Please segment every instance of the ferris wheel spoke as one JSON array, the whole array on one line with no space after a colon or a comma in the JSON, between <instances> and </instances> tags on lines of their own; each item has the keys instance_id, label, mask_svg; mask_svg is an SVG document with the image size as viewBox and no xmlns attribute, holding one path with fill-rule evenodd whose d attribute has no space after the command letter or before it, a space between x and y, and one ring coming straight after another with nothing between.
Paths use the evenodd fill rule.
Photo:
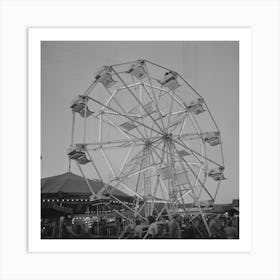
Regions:
<instances>
[{"instance_id":1,"label":"ferris wheel spoke","mask_svg":"<svg viewBox=\"0 0 280 280\"><path fill-rule=\"evenodd\" d=\"M122 128L122 127L118 125L104 114L104 116L111 125L116 128L121 132L127 137L130 139L132 139L131 137L140 141L143 141L143 138L138 138L140 137L135 135L131 133L130 133L126 130Z\"/></svg>"},{"instance_id":2,"label":"ferris wheel spoke","mask_svg":"<svg viewBox=\"0 0 280 280\"><path fill-rule=\"evenodd\" d=\"M110 119L110 121L104 120L104 117L102 121L102 122L107 125L111 127L113 127L119 129L121 133L122 133L129 139L131 139L131 137L138 139L141 139L139 138L138 138L134 135L130 133L129 133L126 131L121 129L112 123ZM93 116L99 121L100 121L100 117L101 115L97 116Z\"/></svg>"},{"instance_id":3,"label":"ferris wheel spoke","mask_svg":"<svg viewBox=\"0 0 280 280\"><path fill-rule=\"evenodd\" d=\"M102 102L91 97L88 98L90 99L94 102L116 113L120 116L122 116L130 120L132 124L133 122L134 124L134 122L147 127L148 128L154 130L156 133L161 134L163 133L161 132L160 132L134 119L132 118L134 117L129 117L129 115L127 114L123 114L117 110L103 103ZM140 132L139 132L143 138L145 138L143 134Z\"/></svg>"},{"instance_id":4,"label":"ferris wheel spoke","mask_svg":"<svg viewBox=\"0 0 280 280\"><path fill-rule=\"evenodd\" d=\"M211 131L209 132L203 132L199 134L197 133L186 133L179 135L181 134L175 135L173 135L174 138L180 140L178 139L185 140L198 140L205 141L204 138L205 137L208 135L214 134L218 132L214 131ZM221 144L220 142L219 144Z\"/></svg>"},{"instance_id":5,"label":"ferris wheel spoke","mask_svg":"<svg viewBox=\"0 0 280 280\"><path fill-rule=\"evenodd\" d=\"M171 200L171 203L174 204L177 197L177 188L175 180L175 173L176 175L175 164L173 158L170 141L168 141L166 146L167 152L167 157L168 167L171 168L171 176L168 176L169 195ZM171 205L171 207L175 207L175 205Z\"/></svg>"},{"instance_id":6,"label":"ferris wheel spoke","mask_svg":"<svg viewBox=\"0 0 280 280\"><path fill-rule=\"evenodd\" d=\"M181 161L182 167L185 171L185 169L182 163L183 161L194 176L195 178L196 176L196 175L192 168L191 167L187 162L180 154L177 148L176 149L176 145L173 143L174 148L177 154ZM198 181L202 187L206 192L213 201L213 198L209 191L207 189L198 177ZM191 187L193 188L192 184L189 182Z\"/></svg>"},{"instance_id":7,"label":"ferris wheel spoke","mask_svg":"<svg viewBox=\"0 0 280 280\"><path fill-rule=\"evenodd\" d=\"M198 198L200 200L202 194L203 188L201 187L199 191ZM214 196L214 198L215 198L215 197Z\"/></svg>"},{"instance_id":8,"label":"ferris wheel spoke","mask_svg":"<svg viewBox=\"0 0 280 280\"><path fill-rule=\"evenodd\" d=\"M126 88L134 98L137 102L143 109L146 113L151 119L159 129L162 132L156 132L162 134L165 132L162 129L157 123L152 116L146 109L145 107L135 95L132 91L127 85L124 81L117 73L114 69L113 67L112 70L113 71L114 71L118 77L121 82L123 83Z\"/></svg>"},{"instance_id":9,"label":"ferris wheel spoke","mask_svg":"<svg viewBox=\"0 0 280 280\"><path fill-rule=\"evenodd\" d=\"M122 172L125 167L129 157L130 157L130 155L135 145L136 144L132 144L127 154L122 166L120 170L119 175L120 176Z\"/></svg>"},{"instance_id":10,"label":"ferris wheel spoke","mask_svg":"<svg viewBox=\"0 0 280 280\"><path fill-rule=\"evenodd\" d=\"M151 85L152 92L154 99L152 97L146 86L144 84L144 88L149 97L154 105L156 109L159 116L158 120L159 119L160 120L162 125L162 129L164 129L164 126L162 113L161 113L157 104L157 102L153 89L153 88Z\"/></svg>"},{"instance_id":11,"label":"ferris wheel spoke","mask_svg":"<svg viewBox=\"0 0 280 280\"><path fill-rule=\"evenodd\" d=\"M122 125L119 125L114 122L104 113L103 115L106 116L107 120L111 123L117 128L125 133L125 134L130 135L137 139L143 139L143 137L141 138L139 138L139 136L137 136L128 132L128 131L122 128ZM140 137L144 135L140 133L140 136ZM139 132L138 128L137 131ZM118 113L117 115L119 115Z\"/></svg>"},{"instance_id":12,"label":"ferris wheel spoke","mask_svg":"<svg viewBox=\"0 0 280 280\"><path fill-rule=\"evenodd\" d=\"M117 177L116 171L114 169L110 161L105 152L101 147L100 150L105 160L105 161L107 164L112 173L113 176Z\"/></svg>"},{"instance_id":13,"label":"ferris wheel spoke","mask_svg":"<svg viewBox=\"0 0 280 280\"><path fill-rule=\"evenodd\" d=\"M143 144L143 141L136 139L137 140L120 139L118 140L95 142L90 142L83 144L88 147L88 146L92 147L91 146L95 147L96 146L100 147L100 146L104 147L113 145L113 147L121 147L121 145L134 144Z\"/></svg>"},{"instance_id":14,"label":"ferris wheel spoke","mask_svg":"<svg viewBox=\"0 0 280 280\"><path fill-rule=\"evenodd\" d=\"M140 87L139 89L140 101L143 105L143 88L142 84L138 87ZM143 123L145 124L145 120L144 120L145 118L142 113L143 113L142 110L142 108L140 108L140 110L142 122ZM144 132L147 139L148 139L148 135L146 127L144 127Z\"/></svg>"},{"instance_id":15,"label":"ferris wheel spoke","mask_svg":"<svg viewBox=\"0 0 280 280\"><path fill-rule=\"evenodd\" d=\"M181 166L185 173L186 179L188 180L188 184L190 187L190 192L186 192L186 194L188 194L192 197L193 201L198 201L198 197L197 199L194 188L191 183L189 179L187 170L186 169L183 164L182 160L180 161L181 165ZM175 146L175 150L177 154L178 153L178 149L177 151ZM178 155L179 157L179 154Z\"/></svg>"},{"instance_id":16,"label":"ferris wheel spoke","mask_svg":"<svg viewBox=\"0 0 280 280\"><path fill-rule=\"evenodd\" d=\"M181 146L185 148L191 152L192 152L193 155L197 155L203 158L203 159L208 161L214 164L219 167L223 167L222 165L216 162L208 157L207 157L192 149L186 145L183 141L179 139L179 141L175 140L174 139L174 143L176 143Z\"/></svg>"},{"instance_id":17,"label":"ferris wheel spoke","mask_svg":"<svg viewBox=\"0 0 280 280\"><path fill-rule=\"evenodd\" d=\"M123 180L127 179L130 174L134 172L137 172L142 169L142 167L144 159L143 152L144 152L144 148L139 151L139 152L134 155L126 165L126 169L127 168L129 169L125 171L124 168L120 174L119 178L120 178ZM140 165L140 169L138 171L134 170Z\"/></svg>"},{"instance_id":18,"label":"ferris wheel spoke","mask_svg":"<svg viewBox=\"0 0 280 280\"><path fill-rule=\"evenodd\" d=\"M155 89L159 90L160 93L158 101L159 99L159 103L160 101L164 96L169 95L171 94L169 93L173 90L168 90L164 89L162 85L160 86L162 87L158 87L153 85L152 86L146 83L144 83L145 86L150 88L153 87ZM182 106L182 104L181 103L176 101L181 108ZM159 81L157 79L153 79L157 82ZM183 108L184 110L185 112L185 107Z\"/></svg>"},{"instance_id":19,"label":"ferris wheel spoke","mask_svg":"<svg viewBox=\"0 0 280 280\"><path fill-rule=\"evenodd\" d=\"M197 176L195 177L194 186L196 187L198 182L199 182L198 178L199 179L201 175L201 173L203 170L203 165L201 165L198 172Z\"/></svg>"},{"instance_id":20,"label":"ferris wheel spoke","mask_svg":"<svg viewBox=\"0 0 280 280\"><path fill-rule=\"evenodd\" d=\"M120 181L120 184L128 191L141 199L143 199L143 197L136 192L132 190L129 186L127 186L124 182Z\"/></svg>"},{"instance_id":21,"label":"ferris wheel spoke","mask_svg":"<svg viewBox=\"0 0 280 280\"><path fill-rule=\"evenodd\" d=\"M135 115L136 114L126 113L128 114L124 114L128 117L130 117L134 119L144 119L149 115L145 114L141 114ZM111 111L107 111L105 110L101 112L104 114L119 116L121 114ZM171 116L178 115L183 115L181 114L186 113L186 111L180 111L172 113L171 112ZM170 115L168 114L166 114L161 116L163 117L161 118L164 118ZM159 116L158 118L155 118L156 121L160 120ZM97 114L99 115L102 113Z\"/></svg>"},{"instance_id":22,"label":"ferris wheel spoke","mask_svg":"<svg viewBox=\"0 0 280 280\"><path fill-rule=\"evenodd\" d=\"M197 133L201 135L201 131L200 127L197 122L195 118L194 119L192 112L191 114L190 112L189 117L195 128L197 132ZM201 136L201 140L200 140L202 145L200 147L200 152L203 157L204 155L203 146L202 148L203 144L205 148L205 145L204 140Z\"/></svg>"},{"instance_id":23,"label":"ferris wheel spoke","mask_svg":"<svg viewBox=\"0 0 280 280\"><path fill-rule=\"evenodd\" d=\"M167 93L169 90L164 89L162 85L160 86L162 87L160 87L146 83L144 83L145 86L150 88L153 87L155 89L159 90L160 92L164 92L159 96L160 98L163 94L167 94ZM152 77L151 78L151 79L157 82L158 82L158 80Z\"/></svg>"},{"instance_id":24,"label":"ferris wheel spoke","mask_svg":"<svg viewBox=\"0 0 280 280\"><path fill-rule=\"evenodd\" d=\"M121 185L122 181L117 177L115 178L111 180L110 180L109 184L113 184L111 185L115 184L114 187L117 188ZM126 178L124 175L122 178L123 182ZM133 171L133 166L132 169ZM127 174L129 174L128 172Z\"/></svg>"},{"instance_id":25,"label":"ferris wheel spoke","mask_svg":"<svg viewBox=\"0 0 280 280\"><path fill-rule=\"evenodd\" d=\"M130 114L120 114L120 113L104 111L103 114L106 115L112 115L121 116L125 117L129 119L133 126L131 129L128 127L129 130L136 129L137 129L142 126L150 131L152 131L156 133L156 134L161 133L156 130L155 131L153 124L152 127L151 127L147 125L143 122L137 121L137 119L145 118L143 116L136 119L135 116L134 116ZM145 139L145 137L142 133L138 131L141 137ZM120 126L125 124L123 124L119 125L116 126L122 127ZM138 125L133 124L134 122L138 124Z\"/></svg>"},{"instance_id":26,"label":"ferris wheel spoke","mask_svg":"<svg viewBox=\"0 0 280 280\"><path fill-rule=\"evenodd\" d=\"M102 147L102 146L103 145L99 146L99 150L100 150L105 160L105 161L107 164L112 173L112 174L116 179L117 175L117 174L115 170L112 165L112 164L109 159ZM100 127L99 138L99 142L101 142L102 136L102 114L100 117Z\"/></svg>"},{"instance_id":27,"label":"ferris wheel spoke","mask_svg":"<svg viewBox=\"0 0 280 280\"><path fill-rule=\"evenodd\" d=\"M206 133L200 133L202 134L194 133L186 133L182 134L174 135L174 138L179 139L186 139L188 140L201 139L201 137L205 134L206 136Z\"/></svg>"},{"instance_id":28,"label":"ferris wheel spoke","mask_svg":"<svg viewBox=\"0 0 280 280\"><path fill-rule=\"evenodd\" d=\"M164 198L165 197L167 196L168 200L169 198L169 194L167 186L166 186L163 181L159 176L159 182L161 187L161 191ZM165 193L166 195L163 194Z\"/></svg>"},{"instance_id":29,"label":"ferris wheel spoke","mask_svg":"<svg viewBox=\"0 0 280 280\"><path fill-rule=\"evenodd\" d=\"M99 171L95 162L91 156L90 152L87 150L86 151L86 152L90 160L91 164L92 164L94 169L96 173L99 178L99 180L103 182L104 181Z\"/></svg>"},{"instance_id":30,"label":"ferris wheel spoke","mask_svg":"<svg viewBox=\"0 0 280 280\"><path fill-rule=\"evenodd\" d=\"M118 179L120 180L124 180L131 177L139 174L149 169L154 168L157 166L155 165L151 165L144 167L143 166L144 163L147 156L145 155L144 150L145 152L145 147L143 147L143 149L134 156L127 164L128 165L132 162L138 159L140 153L144 154L141 156L140 157L140 169L135 171L132 169L131 169L125 173L122 171ZM138 166L139 164L139 163L137 164Z\"/></svg>"},{"instance_id":31,"label":"ferris wheel spoke","mask_svg":"<svg viewBox=\"0 0 280 280\"><path fill-rule=\"evenodd\" d=\"M112 92L107 88L105 86L106 91L109 93L110 97L108 101L107 101L105 105L107 106L111 101L112 100L116 101L115 102L118 106L123 114L128 116L128 115L121 104L120 103L115 96L117 92L117 90L116 90L113 92ZM143 136L143 135L137 126L135 128L138 132L141 135L139 136ZM105 107L103 107L102 111L104 112ZM116 115L120 115L119 113ZM109 113L108 111L107 113Z\"/></svg>"},{"instance_id":32,"label":"ferris wheel spoke","mask_svg":"<svg viewBox=\"0 0 280 280\"><path fill-rule=\"evenodd\" d=\"M158 148L157 146L153 146L152 144L151 148L153 151L155 155L156 155L160 162L164 162L165 148L165 143L163 143L163 148ZM155 149L160 150L158 151L162 152L162 156L161 156L157 153Z\"/></svg>"},{"instance_id":33,"label":"ferris wheel spoke","mask_svg":"<svg viewBox=\"0 0 280 280\"><path fill-rule=\"evenodd\" d=\"M137 177L136 188L136 192L138 192L138 190L140 183L141 172L140 172ZM144 162L144 161L145 160L141 161L140 168L140 170L142 170ZM144 152L144 149L143 150Z\"/></svg>"},{"instance_id":34,"label":"ferris wheel spoke","mask_svg":"<svg viewBox=\"0 0 280 280\"><path fill-rule=\"evenodd\" d=\"M131 121L131 119L134 120L136 119L132 116L128 116L130 115L125 112L127 111L125 111L117 100L118 99L114 98L114 101L117 103L121 110L123 114L123 116L124 116L128 117ZM141 137L145 137L144 136L140 130L139 129L139 125L137 126L135 126L135 128L140 135ZM120 115L119 112L118 115ZM108 111L107 113L109 113Z\"/></svg>"},{"instance_id":35,"label":"ferris wheel spoke","mask_svg":"<svg viewBox=\"0 0 280 280\"><path fill-rule=\"evenodd\" d=\"M154 130L150 130L149 137L150 140L153 136ZM154 123L152 123L152 128L154 128Z\"/></svg>"},{"instance_id":36,"label":"ferris wheel spoke","mask_svg":"<svg viewBox=\"0 0 280 280\"><path fill-rule=\"evenodd\" d=\"M159 160L159 166L155 169L160 170L163 164L167 164L164 162L165 148L165 141L163 144L163 148L158 150L162 151L160 152L162 153L161 156L155 151L155 148L157 148L157 146L152 145L151 148ZM168 191L167 188L162 180L161 181L160 175L158 172L157 179L157 186L158 184L160 185L160 189L162 193L163 197L165 197L164 192L168 195ZM153 155L152 153L152 156L154 163L155 161Z\"/></svg>"},{"instance_id":37,"label":"ferris wheel spoke","mask_svg":"<svg viewBox=\"0 0 280 280\"><path fill-rule=\"evenodd\" d=\"M184 109L186 109L184 102L185 101L180 100L180 97L179 99L177 95L176 97L175 91L170 90L170 91L167 92L168 95L174 100L175 100L178 105Z\"/></svg>"},{"instance_id":38,"label":"ferris wheel spoke","mask_svg":"<svg viewBox=\"0 0 280 280\"><path fill-rule=\"evenodd\" d=\"M174 131L181 125L182 128L183 126L185 121L188 113L186 112L182 113L177 115L177 119L168 125L168 126L170 129L169 133L172 133L172 135Z\"/></svg>"},{"instance_id":39,"label":"ferris wheel spoke","mask_svg":"<svg viewBox=\"0 0 280 280\"><path fill-rule=\"evenodd\" d=\"M187 189L185 186L185 184L191 185L190 184L190 182L187 176L189 175L184 171L183 172L185 176L186 179L187 177L187 182L184 182L182 186L182 184L180 184L179 179L177 176L178 176L182 173L178 173L178 172L175 167L175 164L173 164L177 161L174 158L174 151L172 143L169 143L170 156L171 160L171 168L173 169L172 176L172 185L174 189L175 194L175 199L183 208L185 212L187 212L186 209L183 198L183 195L187 195L188 193L193 199L193 195L191 193L191 189ZM185 192L184 194L181 188L182 187L183 187ZM181 198L182 202L180 200Z\"/></svg>"},{"instance_id":40,"label":"ferris wheel spoke","mask_svg":"<svg viewBox=\"0 0 280 280\"><path fill-rule=\"evenodd\" d=\"M121 126L117 124L113 121L107 116L105 115L107 114L103 114L103 115L112 126L116 128L126 136L127 136L130 140L132 136L133 138L138 140L143 141L143 138L138 138L140 137L135 135L131 133L130 133L126 130L121 127Z\"/></svg>"},{"instance_id":41,"label":"ferris wheel spoke","mask_svg":"<svg viewBox=\"0 0 280 280\"><path fill-rule=\"evenodd\" d=\"M106 106L110 104L113 99L117 105L118 105L122 112L124 111L122 107L116 99L115 96L117 92L117 90L113 91L115 92L108 91L110 90L106 88L107 94L108 92L110 96L109 98L106 102L105 104ZM103 108L101 110L103 111L105 109L104 105Z\"/></svg>"},{"instance_id":42,"label":"ferris wheel spoke","mask_svg":"<svg viewBox=\"0 0 280 280\"><path fill-rule=\"evenodd\" d=\"M159 173L159 180L162 191L162 192L166 191L165 192L167 195L168 199L170 199L169 194L169 186L167 187L163 181ZM164 164L164 160L166 151L166 144L164 141L162 152L162 158ZM166 167L168 163L169 162L165 162ZM157 155L156 151L155 154Z\"/></svg>"},{"instance_id":43,"label":"ferris wheel spoke","mask_svg":"<svg viewBox=\"0 0 280 280\"><path fill-rule=\"evenodd\" d=\"M188 212L185 205L184 199L184 195L186 194L188 194L188 192L187 192L184 194L183 195L183 191L182 191L180 186L178 186L179 194L181 196L177 197L177 201L179 205L181 205L185 213L188 215Z\"/></svg>"},{"instance_id":44,"label":"ferris wheel spoke","mask_svg":"<svg viewBox=\"0 0 280 280\"><path fill-rule=\"evenodd\" d=\"M143 168L132 173L128 174L123 177L118 178L121 180L123 180L124 178L126 179L139 174L148 170L152 168L154 168L154 166L150 165L150 166Z\"/></svg>"},{"instance_id":45,"label":"ferris wheel spoke","mask_svg":"<svg viewBox=\"0 0 280 280\"><path fill-rule=\"evenodd\" d=\"M195 198L193 197L191 189L186 189L185 188L184 193L182 193L181 197L178 199L182 200L183 204L184 202L184 198L188 195L194 202L195 200Z\"/></svg>"},{"instance_id":46,"label":"ferris wheel spoke","mask_svg":"<svg viewBox=\"0 0 280 280\"><path fill-rule=\"evenodd\" d=\"M172 97L171 102L169 113L167 125L167 129L169 129L170 128L171 114L173 107L174 100ZM170 131L169 132L170 134Z\"/></svg>"},{"instance_id":47,"label":"ferris wheel spoke","mask_svg":"<svg viewBox=\"0 0 280 280\"><path fill-rule=\"evenodd\" d=\"M216 198L221 184L221 180L220 182L219 180L218 185L215 192L214 197L213 204L216 200Z\"/></svg>"},{"instance_id":48,"label":"ferris wheel spoke","mask_svg":"<svg viewBox=\"0 0 280 280\"><path fill-rule=\"evenodd\" d=\"M183 144L183 148L182 153L186 153L188 157L188 155L189 155L193 156L201 165L205 160L205 157L201 156L200 158L194 149L189 146L186 142L182 141L182 139L178 138L177 141L179 141ZM177 143L175 137L174 141ZM203 155L202 152L201 155Z\"/></svg>"},{"instance_id":49,"label":"ferris wheel spoke","mask_svg":"<svg viewBox=\"0 0 280 280\"><path fill-rule=\"evenodd\" d=\"M77 166L81 173L84 179L85 180L88 187L92 194L92 195L96 196L96 194L88 180L82 168L81 167L81 166L78 161L75 161Z\"/></svg>"},{"instance_id":50,"label":"ferris wheel spoke","mask_svg":"<svg viewBox=\"0 0 280 280\"><path fill-rule=\"evenodd\" d=\"M180 129L179 136L180 138L182 135L182 133L184 129L186 121L187 115L185 115L184 120Z\"/></svg>"},{"instance_id":51,"label":"ferris wheel spoke","mask_svg":"<svg viewBox=\"0 0 280 280\"><path fill-rule=\"evenodd\" d=\"M153 124L153 128L149 128L152 130L153 130L153 131L158 133L163 135L164 133L163 129L161 128L157 122L153 117L151 113L146 110L145 106L141 104L141 103L136 96L132 93L136 100L143 109L148 117L152 120ZM156 131L155 131L154 126L154 124L159 128L160 132Z\"/></svg>"},{"instance_id":52,"label":"ferris wheel spoke","mask_svg":"<svg viewBox=\"0 0 280 280\"><path fill-rule=\"evenodd\" d=\"M156 156L160 159L160 155L154 150L163 151L163 149L153 146L152 145L152 149L153 149ZM202 162L197 162L189 161L188 164L192 166L201 166L202 164ZM169 157L170 153L169 151L165 151L165 154L163 155L167 156L168 155ZM175 164L177 162L179 162L175 160ZM167 162L166 163L167 165Z\"/></svg>"},{"instance_id":53,"label":"ferris wheel spoke","mask_svg":"<svg viewBox=\"0 0 280 280\"><path fill-rule=\"evenodd\" d=\"M112 145L108 146L103 146L102 142L100 146L98 146L98 147L89 148L88 150L93 151L97 151L101 148L99 147L101 146L103 149L104 150L112 150L116 149L117 150L126 149L131 147L131 145L135 145L133 146L136 147L143 146L143 143L133 144L135 143L127 144L122 144L111 146Z\"/></svg>"},{"instance_id":54,"label":"ferris wheel spoke","mask_svg":"<svg viewBox=\"0 0 280 280\"><path fill-rule=\"evenodd\" d=\"M155 187L154 188L153 197L157 197L158 188L160 185L160 188L163 198L165 197L163 189L164 188L161 183L160 180L160 175L159 173L155 176L157 176L156 181ZM157 171L160 170L164 161L163 160L164 152L164 148L162 151L162 155L160 159L160 162L157 164L155 159L153 153L151 153L151 157L154 165L158 165L159 163L159 165L156 169ZM154 206L154 201L153 204L152 209ZM151 148L153 151L152 145ZM165 143L164 144L165 146Z\"/></svg>"},{"instance_id":55,"label":"ferris wheel spoke","mask_svg":"<svg viewBox=\"0 0 280 280\"><path fill-rule=\"evenodd\" d=\"M161 149L157 147L154 146L152 147L156 156L160 159L161 163L161 167L163 163L167 168L169 166L168 157L167 145L165 141L163 144L163 148ZM169 192L169 184L167 188L166 184L163 181L163 179L161 179L161 175L159 173L159 179L160 185L162 189L162 191L166 191L165 192L169 198L170 193ZM155 150L156 149L158 149L163 152L162 153L161 158ZM160 170L162 170L158 168L158 172Z\"/></svg>"},{"instance_id":56,"label":"ferris wheel spoke","mask_svg":"<svg viewBox=\"0 0 280 280\"><path fill-rule=\"evenodd\" d=\"M159 183L159 175L157 175L156 183L155 186L153 194L153 197L156 197L157 192ZM156 162L152 153L151 152L151 157L154 165L156 165ZM162 161L161 161L159 166L158 169L160 169L162 165Z\"/></svg>"},{"instance_id":57,"label":"ferris wheel spoke","mask_svg":"<svg viewBox=\"0 0 280 280\"><path fill-rule=\"evenodd\" d=\"M198 161L202 163L204 160L205 159L203 155L198 153L191 148L186 143L181 140L183 139L178 138L177 141L174 139L175 142L180 145L184 148L188 150ZM201 157L200 159L198 156L199 154ZM179 143L181 142L182 144Z\"/></svg>"}]
</instances>

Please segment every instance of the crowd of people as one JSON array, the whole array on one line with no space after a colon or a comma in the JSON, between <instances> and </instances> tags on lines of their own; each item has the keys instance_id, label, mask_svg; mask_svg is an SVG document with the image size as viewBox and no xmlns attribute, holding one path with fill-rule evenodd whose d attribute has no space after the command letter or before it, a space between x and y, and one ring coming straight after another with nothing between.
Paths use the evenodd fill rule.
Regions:
<instances>
[{"instance_id":1,"label":"crowd of people","mask_svg":"<svg viewBox=\"0 0 280 280\"><path fill-rule=\"evenodd\" d=\"M153 216L148 216L148 223L141 223L138 219L129 224L123 234L122 238L167 239L205 239L209 238L216 239L235 239L239 238L239 217L228 217L220 215L212 215L206 216L204 222L201 216L192 217L194 216L182 216L176 213L170 218L162 216L157 222Z\"/></svg>"},{"instance_id":2,"label":"crowd of people","mask_svg":"<svg viewBox=\"0 0 280 280\"><path fill-rule=\"evenodd\" d=\"M161 216L158 220L153 216L149 216L146 221L137 219L129 221L121 218L117 218L113 221L109 222L103 218L92 223L90 227L82 220L77 220L72 223L72 217L61 217L55 220L47 219L43 219L41 226L41 234L42 238L109 238L132 239L204 239L208 238L219 239L235 239L239 238L239 218L222 215L213 214L204 216L204 221L200 215L182 215L175 213L169 220L169 216Z\"/></svg>"},{"instance_id":3,"label":"crowd of people","mask_svg":"<svg viewBox=\"0 0 280 280\"><path fill-rule=\"evenodd\" d=\"M125 226L125 221L120 218L116 218L113 222L108 222L105 218L101 217L90 224L85 221L85 219L78 219L74 221L72 215L66 215L59 218L46 218L42 219L41 224L41 238L45 239L52 238L66 238L64 239L73 238L116 238L120 235L123 230Z\"/></svg>"}]
</instances>

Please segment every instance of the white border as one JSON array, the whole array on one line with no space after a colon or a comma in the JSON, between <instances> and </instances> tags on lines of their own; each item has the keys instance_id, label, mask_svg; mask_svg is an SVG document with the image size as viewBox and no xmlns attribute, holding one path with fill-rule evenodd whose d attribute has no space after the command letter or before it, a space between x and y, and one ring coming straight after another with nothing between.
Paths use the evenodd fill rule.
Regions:
<instances>
[{"instance_id":1,"label":"white border","mask_svg":"<svg viewBox=\"0 0 280 280\"><path fill-rule=\"evenodd\" d=\"M134 28L132 33L132 28L29 28L28 71L28 97L29 116L28 120L29 128L28 158L29 166L28 172L29 190L29 201L28 248L29 252L179 252L250 252L252 247L252 138L252 96L251 92L252 64L251 32L250 28ZM239 41L240 61L240 90L239 94L240 100L240 186L240 228L240 240L151 240L147 241L135 240L40 240L40 233L40 115L40 94L41 90L40 77L41 64L40 59L40 42L49 40L56 41L79 40L89 41L100 40L104 41L109 40L123 41L130 40L145 40L149 41L158 40L215 41Z\"/></svg>"}]
</instances>

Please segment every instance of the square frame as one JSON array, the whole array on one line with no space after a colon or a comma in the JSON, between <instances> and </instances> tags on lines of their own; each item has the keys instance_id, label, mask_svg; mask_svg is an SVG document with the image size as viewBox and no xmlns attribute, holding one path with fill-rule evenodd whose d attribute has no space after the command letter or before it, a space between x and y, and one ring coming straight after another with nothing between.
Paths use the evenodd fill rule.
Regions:
<instances>
[{"instance_id":1,"label":"square frame","mask_svg":"<svg viewBox=\"0 0 280 280\"><path fill-rule=\"evenodd\" d=\"M28 247L30 252L143 252L181 252L250 252L252 244L251 226L252 214L251 208L252 196L252 152L251 148L252 138L252 105L251 78L252 64L251 30L247 28L201 28L165 27L163 28L69 28L29 28L29 74L28 78L29 82L29 180L29 226ZM240 236L239 240L207 240L207 244L204 240L149 240L149 242L141 242L141 240L102 240L49 240L40 239L40 190L37 185L40 180L40 117L40 106L41 76L40 51L41 41L127 41L125 40L136 41L159 41L163 40L178 41L239 41L239 75L240 117L240 158L239 162L240 180L239 186L240 190Z\"/></svg>"}]
</instances>

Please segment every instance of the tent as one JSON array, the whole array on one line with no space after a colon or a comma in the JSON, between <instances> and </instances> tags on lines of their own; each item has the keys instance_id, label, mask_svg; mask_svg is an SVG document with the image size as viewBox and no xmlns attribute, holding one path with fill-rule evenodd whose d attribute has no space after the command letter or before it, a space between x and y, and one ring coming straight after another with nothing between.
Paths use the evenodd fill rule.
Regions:
<instances>
[{"instance_id":1,"label":"tent","mask_svg":"<svg viewBox=\"0 0 280 280\"><path fill-rule=\"evenodd\" d=\"M92 194L84 178L73 173L68 172L59 175L45 178L41 179L41 192L42 198L55 198L60 199L68 197L73 197L88 198ZM128 201L133 199L133 197L115 188L108 186L109 192L119 199ZM102 181L88 179L88 181L95 193L99 192L103 187L104 185ZM106 195L106 190L102 191L102 194Z\"/></svg>"},{"instance_id":2,"label":"tent","mask_svg":"<svg viewBox=\"0 0 280 280\"><path fill-rule=\"evenodd\" d=\"M88 179L89 184L95 193L100 192L105 200L100 200L92 202L90 198L92 194L84 178L71 172L67 172L62 174L41 179L41 217L60 216L60 213L68 214L75 213L81 213L85 211L94 204L103 202L118 203L117 199L125 203L130 203L133 201L134 197L127 194L109 185L106 189L113 195L112 199L104 188L102 191L104 185L102 181Z\"/></svg>"}]
</instances>

